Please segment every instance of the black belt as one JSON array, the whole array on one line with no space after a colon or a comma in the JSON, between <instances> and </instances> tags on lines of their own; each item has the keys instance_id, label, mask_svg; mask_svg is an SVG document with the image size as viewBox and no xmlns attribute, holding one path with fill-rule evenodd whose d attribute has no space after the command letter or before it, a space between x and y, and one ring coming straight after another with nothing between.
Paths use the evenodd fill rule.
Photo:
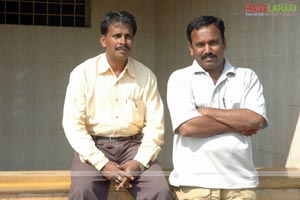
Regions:
<instances>
[{"instance_id":1,"label":"black belt","mask_svg":"<svg viewBox=\"0 0 300 200\"><path fill-rule=\"evenodd\" d=\"M138 140L142 139L142 134L136 134L136 135L124 137L112 137L98 136L92 135L92 138L95 140L103 140L118 141L118 142L122 141L133 140Z\"/></svg>"}]
</instances>

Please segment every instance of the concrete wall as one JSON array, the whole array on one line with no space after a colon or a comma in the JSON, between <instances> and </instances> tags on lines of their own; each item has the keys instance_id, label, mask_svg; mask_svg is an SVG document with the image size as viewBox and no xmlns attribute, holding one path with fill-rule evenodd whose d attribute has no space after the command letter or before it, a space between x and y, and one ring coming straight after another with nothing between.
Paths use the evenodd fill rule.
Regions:
<instances>
[{"instance_id":1,"label":"concrete wall","mask_svg":"<svg viewBox=\"0 0 300 200\"><path fill-rule=\"evenodd\" d=\"M162 91L166 91L167 80L170 74L175 70L191 64L192 60L189 54L187 46L187 39L185 33L186 26L192 19L200 15L215 15L220 17L224 20L226 28L225 33L227 40L227 46L226 55L232 64L237 66L251 68L255 70L259 77L264 87L264 91L266 99L269 118L269 127L253 137L254 160L257 166L272 167L284 167L289 153L294 161L299 160L299 154L294 150L290 150L291 143L295 134L300 135L299 129L295 131L300 109L300 92L299 94L300 76L300 41L298 38L300 31L300 15L299 11L300 1L254 1L228 0L224 1L212 0L208 1L188 0L183 2L179 0L164 0L156 3L156 72L161 82L160 86ZM298 12L296 16L271 16L251 17L245 15L246 3L272 3L297 3ZM167 133L171 133L171 122L167 114ZM295 141L295 146L300 146L300 141ZM295 167L295 165L288 165ZM299 167L299 161L297 167Z\"/></svg>"},{"instance_id":2,"label":"concrete wall","mask_svg":"<svg viewBox=\"0 0 300 200\"><path fill-rule=\"evenodd\" d=\"M0 25L0 119L0 149L1 155L0 170L33 170L56 169L69 169L73 154L72 150L65 137L61 124L65 92L71 70L86 59L94 56L104 51L99 44L100 28L100 19L109 11L127 10L135 15L138 25L135 47L133 55L146 64L154 71L154 54L154 2L134 0L128 1L104 1L93 1L91 8L92 12L91 27L87 28L54 27L36 26L8 25Z\"/></svg>"},{"instance_id":3,"label":"concrete wall","mask_svg":"<svg viewBox=\"0 0 300 200\"><path fill-rule=\"evenodd\" d=\"M1 155L0 170L26 170L69 169L72 156L72 151L64 135L61 125L61 121L64 97L70 71L79 63L103 51L98 43L99 33L99 22L102 16L109 10L127 10L135 15L138 25L138 29L133 56L147 65L155 72L158 78L160 90L164 101L166 97L166 84L169 76L174 70L188 65L193 61L188 52L185 30L187 23L193 18L203 14L216 15L224 19L226 27L225 35L227 39L227 46L226 55L234 65L255 69L263 84L268 105L268 110L270 123L268 128L253 137L254 153L255 162L257 166L271 167L284 167L290 148L294 135L295 129L299 114L300 98L299 90L300 80L300 41L298 37L300 30L300 15L288 17L277 16L271 17L251 17L245 16L245 1L237 0L220 1L214 0L207 1L191 0L184 1L178 0L164 0L160 1L142 0L116 0L112 1L104 0L92 1L91 28L78 28L31 26L0 25L0 118L0 149ZM164 168L171 168L172 136L171 125L167 108L166 110L166 143L159 158ZM291 1L296 2L299 9L299 1ZM274 0L269 3L280 2Z\"/></svg>"}]
</instances>

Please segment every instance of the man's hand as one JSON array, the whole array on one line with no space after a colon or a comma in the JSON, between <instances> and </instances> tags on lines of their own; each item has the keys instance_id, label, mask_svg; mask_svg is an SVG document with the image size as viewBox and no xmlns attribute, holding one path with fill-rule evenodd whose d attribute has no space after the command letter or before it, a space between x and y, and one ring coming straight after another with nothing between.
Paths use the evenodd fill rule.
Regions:
<instances>
[{"instance_id":1,"label":"man's hand","mask_svg":"<svg viewBox=\"0 0 300 200\"><path fill-rule=\"evenodd\" d=\"M138 176L141 172L142 170L138 161L134 160L131 160L129 161L124 164L120 166L120 170L121 169L134 177Z\"/></svg>"},{"instance_id":2,"label":"man's hand","mask_svg":"<svg viewBox=\"0 0 300 200\"><path fill-rule=\"evenodd\" d=\"M105 178L116 183L116 189L118 190L123 187L127 188L131 188L132 187L129 181L134 179L134 177L132 176L124 170L122 170L120 166L116 163L111 161L109 161L102 169L101 171Z\"/></svg>"},{"instance_id":3,"label":"man's hand","mask_svg":"<svg viewBox=\"0 0 300 200\"><path fill-rule=\"evenodd\" d=\"M133 178L137 176L141 173L141 169L138 161L134 160L131 160L120 166L118 167L125 172L131 176L129 177L123 177L122 181L120 182L116 188L118 190L119 188L126 187L126 184L135 179Z\"/></svg>"}]
</instances>

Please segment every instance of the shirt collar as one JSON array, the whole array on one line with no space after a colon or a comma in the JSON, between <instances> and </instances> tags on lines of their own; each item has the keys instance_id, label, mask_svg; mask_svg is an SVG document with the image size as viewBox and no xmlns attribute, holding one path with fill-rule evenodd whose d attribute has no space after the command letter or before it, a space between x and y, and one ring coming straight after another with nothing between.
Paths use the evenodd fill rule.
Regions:
<instances>
[{"instance_id":1,"label":"shirt collar","mask_svg":"<svg viewBox=\"0 0 300 200\"><path fill-rule=\"evenodd\" d=\"M106 57L106 53L102 53L101 55L100 53L97 64L97 68L98 74L103 74L109 71L113 71L111 69L111 67L108 62ZM135 78L135 69L133 64L132 57L131 59L129 56L128 61L124 69L124 72L128 72L128 73L131 77Z\"/></svg>"},{"instance_id":2,"label":"shirt collar","mask_svg":"<svg viewBox=\"0 0 300 200\"><path fill-rule=\"evenodd\" d=\"M235 76L235 69L231 64L227 58L225 58L225 65L223 71L221 75L222 76L226 75L227 78L234 76Z\"/></svg>"},{"instance_id":3,"label":"shirt collar","mask_svg":"<svg viewBox=\"0 0 300 200\"><path fill-rule=\"evenodd\" d=\"M135 70L134 65L132 60L133 59L129 57L128 60L128 61L125 67L125 70L127 70L128 74L134 78L135 78Z\"/></svg>"},{"instance_id":4,"label":"shirt collar","mask_svg":"<svg viewBox=\"0 0 300 200\"><path fill-rule=\"evenodd\" d=\"M225 65L222 73L220 77L225 75L227 76L225 77L231 77L235 75L235 69L230 63L226 57L225 59ZM196 60L194 60L192 64L192 70L194 74L199 74L206 73L206 71L200 66Z\"/></svg>"}]
</instances>

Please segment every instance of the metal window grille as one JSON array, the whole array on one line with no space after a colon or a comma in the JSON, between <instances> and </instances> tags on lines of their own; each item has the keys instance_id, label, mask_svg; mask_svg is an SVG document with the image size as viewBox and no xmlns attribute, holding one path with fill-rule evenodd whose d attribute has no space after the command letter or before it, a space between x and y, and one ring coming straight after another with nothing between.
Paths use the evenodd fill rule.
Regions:
<instances>
[{"instance_id":1,"label":"metal window grille","mask_svg":"<svg viewBox=\"0 0 300 200\"><path fill-rule=\"evenodd\" d=\"M88 27L90 24L90 6L89 4L90 0L0 0L0 24L7 24L30 25L60 26L77 27Z\"/></svg>"}]
</instances>

